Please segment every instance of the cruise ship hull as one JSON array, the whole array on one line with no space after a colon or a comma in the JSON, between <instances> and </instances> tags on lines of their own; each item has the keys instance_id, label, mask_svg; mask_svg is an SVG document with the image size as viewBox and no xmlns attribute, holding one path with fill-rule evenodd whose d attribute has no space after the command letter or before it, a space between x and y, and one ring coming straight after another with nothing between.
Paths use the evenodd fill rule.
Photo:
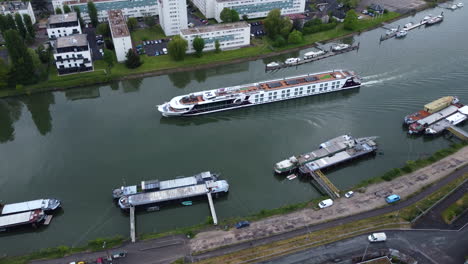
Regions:
<instances>
[{"instance_id":1,"label":"cruise ship hull","mask_svg":"<svg viewBox=\"0 0 468 264\"><path fill-rule=\"evenodd\" d=\"M282 101L352 89L360 87L361 83L358 77L354 73L340 70L310 75L296 76L279 80L275 80L264 82L201 92L188 95L175 97L169 102L157 106L158 111L165 117L184 116L193 116L218 112ZM325 79L321 80L324 75Z\"/></svg>"}]
</instances>

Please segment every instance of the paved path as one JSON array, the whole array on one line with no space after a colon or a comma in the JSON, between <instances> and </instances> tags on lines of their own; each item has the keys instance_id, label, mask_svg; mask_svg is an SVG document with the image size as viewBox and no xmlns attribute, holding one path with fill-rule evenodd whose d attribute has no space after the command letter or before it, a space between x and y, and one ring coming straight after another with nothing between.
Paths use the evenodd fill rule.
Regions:
<instances>
[{"instance_id":1,"label":"paved path","mask_svg":"<svg viewBox=\"0 0 468 264\"><path fill-rule=\"evenodd\" d=\"M348 263L349 259L362 257L367 248L366 256L384 250L395 249L404 254L408 255L420 263L442 264L463 263L465 257L468 253L468 227L460 231L423 231L419 230L393 231L386 231L387 237L387 241L382 243L368 243L366 235L362 235L310 249L263 263L275 264L286 263L302 264L337 263ZM336 261L339 259L343 261Z\"/></svg>"}]
</instances>

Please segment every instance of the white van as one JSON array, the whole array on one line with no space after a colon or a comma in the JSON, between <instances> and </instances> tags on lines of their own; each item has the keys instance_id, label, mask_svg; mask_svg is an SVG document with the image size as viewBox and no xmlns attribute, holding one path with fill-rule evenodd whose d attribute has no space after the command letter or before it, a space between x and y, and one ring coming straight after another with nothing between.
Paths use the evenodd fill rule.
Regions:
<instances>
[{"instance_id":1,"label":"white van","mask_svg":"<svg viewBox=\"0 0 468 264\"><path fill-rule=\"evenodd\" d=\"M382 242L386 241L387 238L385 233L381 232L382 233L374 233L368 236L369 243L370 242Z\"/></svg>"}]
</instances>

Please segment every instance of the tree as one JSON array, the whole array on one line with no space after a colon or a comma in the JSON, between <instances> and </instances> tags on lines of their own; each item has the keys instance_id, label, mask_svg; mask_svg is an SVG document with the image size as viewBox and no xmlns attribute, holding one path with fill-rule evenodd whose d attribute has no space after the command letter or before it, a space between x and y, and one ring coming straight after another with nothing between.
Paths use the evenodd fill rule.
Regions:
<instances>
[{"instance_id":1,"label":"tree","mask_svg":"<svg viewBox=\"0 0 468 264\"><path fill-rule=\"evenodd\" d=\"M144 18L144 22L148 27L152 27L157 24L156 23L156 22L154 17L150 16L145 16Z\"/></svg>"},{"instance_id":2,"label":"tree","mask_svg":"<svg viewBox=\"0 0 468 264\"><path fill-rule=\"evenodd\" d=\"M7 64L0 58L0 89L3 89L8 87L8 86L9 68Z\"/></svg>"},{"instance_id":3,"label":"tree","mask_svg":"<svg viewBox=\"0 0 468 264\"><path fill-rule=\"evenodd\" d=\"M292 28L292 24L291 20L287 17L281 17L281 14L280 9L273 9L268 13L267 17L264 21L264 27L268 36L272 39L276 39L278 35L280 35L284 38L287 38Z\"/></svg>"},{"instance_id":4,"label":"tree","mask_svg":"<svg viewBox=\"0 0 468 264\"><path fill-rule=\"evenodd\" d=\"M27 51L32 61L34 69L34 73L40 78L38 79L45 80L47 77L47 73L46 69L42 63L39 56L36 52L35 50L28 48Z\"/></svg>"},{"instance_id":5,"label":"tree","mask_svg":"<svg viewBox=\"0 0 468 264\"><path fill-rule=\"evenodd\" d=\"M9 56L11 60L11 71L12 81L18 84L31 84L36 82L37 80L35 73L33 60L28 52L27 48L25 44L18 31L12 30L7 30L4 34L4 36ZM24 77L27 76L27 78Z\"/></svg>"},{"instance_id":6,"label":"tree","mask_svg":"<svg viewBox=\"0 0 468 264\"><path fill-rule=\"evenodd\" d=\"M220 47L220 43L219 40L215 40L215 51L216 53L220 53L221 51Z\"/></svg>"},{"instance_id":7,"label":"tree","mask_svg":"<svg viewBox=\"0 0 468 264\"><path fill-rule=\"evenodd\" d=\"M129 49L126 56L127 60L125 62L126 67L132 69L139 67L142 64L140 60L140 56L132 49Z\"/></svg>"},{"instance_id":8,"label":"tree","mask_svg":"<svg viewBox=\"0 0 468 264\"><path fill-rule=\"evenodd\" d=\"M96 28L96 32L97 34L102 35L106 37L110 37L110 31L109 24L105 23L103 23L99 24Z\"/></svg>"},{"instance_id":9,"label":"tree","mask_svg":"<svg viewBox=\"0 0 468 264\"><path fill-rule=\"evenodd\" d=\"M17 30L16 24L14 19L12 15L10 14L9 13L6 17L6 28L8 29Z\"/></svg>"},{"instance_id":10,"label":"tree","mask_svg":"<svg viewBox=\"0 0 468 264\"><path fill-rule=\"evenodd\" d=\"M133 17L129 17L127 21L127 25L130 31L134 31L137 27L138 23L137 19Z\"/></svg>"},{"instance_id":11,"label":"tree","mask_svg":"<svg viewBox=\"0 0 468 264\"><path fill-rule=\"evenodd\" d=\"M244 14L243 13L242 18L244 21L248 20L248 15L247 14Z\"/></svg>"},{"instance_id":12,"label":"tree","mask_svg":"<svg viewBox=\"0 0 468 264\"><path fill-rule=\"evenodd\" d=\"M15 20L17 27L18 30L20 34L23 38L26 38L27 32L27 31L25 27L23 22L22 17L19 13L16 13L15 16Z\"/></svg>"},{"instance_id":13,"label":"tree","mask_svg":"<svg viewBox=\"0 0 468 264\"><path fill-rule=\"evenodd\" d=\"M276 47L280 47L285 46L287 42L286 41L284 37L280 35L277 35L277 36L274 42L273 41L273 46Z\"/></svg>"},{"instance_id":14,"label":"tree","mask_svg":"<svg viewBox=\"0 0 468 264\"><path fill-rule=\"evenodd\" d=\"M95 4L91 1L90 0L87 4L88 9L88 13L91 21L92 26L95 27L98 25L98 15L97 10Z\"/></svg>"},{"instance_id":15,"label":"tree","mask_svg":"<svg viewBox=\"0 0 468 264\"><path fill-rule=\"evenodd\" d=\"M55 10L55 14L62 14L63 13L61 8L59 7L58 6Z\"/></svg>"},{"instance_id":16,"label":"tree","mask_svg":"<svg viewBox=\"0 0 468 264\"><path fill-rule=\"evenodd\" d=\"M355 11L353 10L349 10L346 14L346 16L344 20L344 28L348 30L354 30L358 22L358 17Z\"/></svg>"},{"instance_id":17,"label":"tree","mask_svg":"<svg viewBox=\"0 0 468 264\"><path fill-rule=\"evenodd\" d=\"M302 42L303 40L303 36L301 32L296 30L294 30L289 34L288 39L288 43L293 44L298 44Z\"/></svg>"},{"instance_id":18,"label":"tree","mask_svg":"<svg viewBox=\"0 0 468 264\"><path fill-rule=\"evenodd\" d=\"M179 61L184 59L186 54L186 51L188 47L188 42L184 39L178 35L177 35L172 38L172 39L168 44L168 52L172 59Z\"/></svg>"},{"instance_id":19,"label":"tree","mask_svg":"<svg viewBox=\"0 0 468 264\"><path fill-rule=\"evenodd\" d=\"M236 10L232 9L231 10L231 22L238 22L240 19L239 14Z\"/></svg>"},{"instance_id":20,"label":"tree","mask_svg":"<svg viewBox=\"0 0 468 264\"><path fill-rule=\"evenodd\" d=\"M73 8L74 10L77 14L77 16L79 20L80 26L83 27L85 23L84 22L81 16L81 11L78 6L74 6Z\"/></svg>"},{"instance_id":21,"label":"tree","mask_svg":"<svg viewBox=\"0 0 468 264\"><path fill-rule=\"evenodd\" d=\"M0 15L0 32L3 32L9 29L8 26L7 21L7 17L5 15L1 14Z\"/></svg>"},{"instance_id":22,"label":"tree","mask_svg":"<svg viewBox=\"0 0 468 264\"><path fill-rule=\"evenodd\" d=\"M47 51L44 46L41 43L36 50L36 54L37 53L41 62L45 64L48 64L50 60L51 54L51 49L47 49Z\"/></svg>"},{"instance_id":23,"label":"tree","mask_svg":"<svg viewBox=\"0 0 468 264\"><path fill-rule=\"evenodd\" d=\"M28 33L31 38L35 39L35 29L32 23L31 17L27 14L24 14L23 17L24 22Z\"/></svg>"},{"instance_id":24,"label":"tree","mask_svg":"<svg viewBox=\"0 0 468 264\"><path fill-rule=\"evenodd\" d=\"M223 8L223 9L220 14L220 19L223 20L221 21L226 23L228 22L232 22L232 14L230 9L228 8Z\"/></svg>"},{"instance_id":25,"label":"tree","mask_svg":"<svg viewBox=\"0 0 468 264\"><path fill-rule=\"evenodd\" d=\"M193 42L192 44L196 54L199 58L200 57L202 56L202 52L205 46L205 42L204 39L198 36L193 40Z\"/></svg>"},{"instance_id":26,"label":"tree","mask_svg":"<svg viewBox=\"0 0 468 264\"><path fill-rule=\"evenodd\" d=\"M63 4L63 10L65 14L72 12L71 11L70 7L69 6L65 4L64 6Z\"/></svg>"},{"instance_id":27,"label":"tree","mask_svg":"<svg viewBox=\"0 0 468 264\"><path fill-rule=\"evenodd\" d=\"M103 59L106 63L109 70L110 72L110 68L113 67L114 63L114 58L113 53L112 51L108 49L104 49L104 54Z\"/></svg>"}]
</instances>

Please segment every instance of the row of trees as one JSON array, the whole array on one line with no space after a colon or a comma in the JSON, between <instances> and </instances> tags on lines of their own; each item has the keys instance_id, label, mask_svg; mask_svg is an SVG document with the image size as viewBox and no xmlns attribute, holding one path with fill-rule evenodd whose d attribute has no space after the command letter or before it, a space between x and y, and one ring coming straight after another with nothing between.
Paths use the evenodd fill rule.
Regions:
<instances>
[{"instance_id":1,"label":"row of trees","mask_svg":"<svg viewBox=\"0 0 468 264\"><path fill-rule=\"evenodd\" d=\"M14 17L10 14L6 15L0 15L0 31L3 33L9 30L13 30L18 31L22 38L26 40L28 44L29 43L33 43L36 33L31 18L27 13L22 16L17 12Z\"/></svg>"},{"instance_id":2,"label":"row of trees","mask_svg":"<svg viewBox=\"0 0 468 264\"><path fill-rule=\"evenodd\" d=\"M188 41L179 36L175 36L168 44L168 52L172 59L179 61L184 59L186 55L186 52L188 48ZM203 51L205 47L205 42L203 38L197 36L193 41L192 45L194 50L197 57L201 57L203 55ZM215 40L215 52L217 53L221 52L219 40Z\"/></svg>"}]
</instances>

